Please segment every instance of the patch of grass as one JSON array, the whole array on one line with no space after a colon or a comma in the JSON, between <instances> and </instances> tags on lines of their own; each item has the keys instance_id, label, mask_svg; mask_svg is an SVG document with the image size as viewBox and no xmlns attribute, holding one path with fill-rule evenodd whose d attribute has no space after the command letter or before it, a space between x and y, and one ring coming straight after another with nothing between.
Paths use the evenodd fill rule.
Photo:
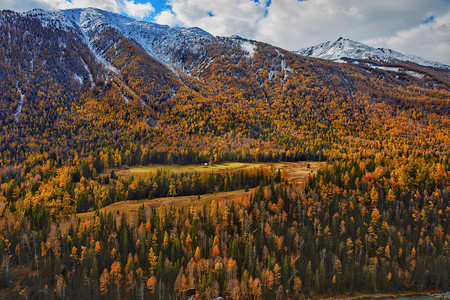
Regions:
<instances>
[{"instance_id":1,"label":"patch of grass","mask_svg":"<svg viewBox=\"0 0 450 300\"><path fill-rule=\"evenodd\" d=\"M253 168L255 167L255 164L250 164L235 162L229 162L231 163L226 163L209 165L205 166L206 165L160 165L138 166L132 167L128 169L115 171L118 176L126 176L126 177L134 175L134 176L139 175L155 174L158 169L166 170L173 173L195 173L193 172L201 173L220 172L234 169Z\"/></svg>"},{"instance_id":2,"label":"patch of grass","mask_svg":"<svg viewBox=\"0 0 450 300\"><path fill-rule=\"evenodd\" d=\"M201 206L204 201L209 201L213 200L220 201L234 201L239 197L246 195L248 195L256 189L251 189L248 191L240 190L224 192L220 192L212 194L183 196L136 200L128 200L114 203L99 210L104 213L108 213L117 214L117 220L120 220L121 213L127 213L127 217L130 222L134 222L139 209L143 204L146 214L149 215L151 207L157 207L164 206L168 207L172 206L177 207ZM82 222L91 220L94 215L94 212L77 213L77 216Z\"/></svg>"}]
</instances>

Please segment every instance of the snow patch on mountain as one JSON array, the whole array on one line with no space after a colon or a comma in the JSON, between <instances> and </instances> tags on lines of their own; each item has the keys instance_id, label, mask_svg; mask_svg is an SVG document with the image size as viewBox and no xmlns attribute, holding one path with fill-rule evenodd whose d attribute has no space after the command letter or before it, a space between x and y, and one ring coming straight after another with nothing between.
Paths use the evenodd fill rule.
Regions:
<instances>
[{"instance_id":1,"label":"snow patch on mountain","mask_svg":"<svg viewBox=\"0 0 450 300\"><path fill-rule=\"evenodd\" d=\"M413 71L406 71L404 72L411 76L415 77L419 79L421 79L425 77L425 74L423 74Z\"/></svg>"},{"instance_id":2,"label":"snow patch on mountain","mask_svg":"<svg viewBox=\"0 0 450 300\"><path fill-rule=\"evenodd\" d=\"M403 72L409 75L410 76L420 79L422 79L426 76L425 74L410 70L405 69L400 67L392 67L375 65L370 63L365 63L365 65L370 67L374 69L376 69L393 72L397 73L402 72Z\"/></svg>"},{"instance_id":3,"label":"snow patch on mountain","mask_svg":"<svg viewBox=\"0 0 450 300\"><path fill-rule=\"evenodd\" d=\"M82 77L75 73L73 75L74 80L76 81L81 85L82 85L84 81Z\"/></svg>"},{"instance_id":4,"label":"snow patch on mountain","mask_svg":"<svg viewBox=\"0 0 450 300\"><path fill-rule=\"evenodd\" d=\"M395 72L399 72L400 70L400 68L398 67L391 67L379 66L370 64L366 64L366 65L375 69L379 69L381 70Z\"/></svg>"},{"instance_id":5,"label":"snow patch on mountain","mask_svg":"<svg viewBox=\"0 0 450 300\"><path fill-rule=\"evenodd\" d=\"M256 51L256 45L247 40L243 40L240 45L242 50L248 53L248 57L251 58L253 58Z\"/></svg>"},{"instance_id":6,"label":"snow patch on mountain","mask_svg":"<svg viewBox=\"0 0 450 300\"><path fill-rule=\"evenodd\" d=\"M73 29L75 25L67 18L65 16L62 11L54 10L56 11L48 11L40 9L34 9L22 14L28 17L34 18L39 20L43 27L49 27L67 31Z\"/></svg>"},{"instance_id":7,"label":"snow patch on mountain","mask_svg":"<svg viewBox=\"0 0 450 300\"><path fill-rule=\"evenodd\" d=\"M91 88L95 87L94 78L91 71L86 63L83 58L81 58L81 62L82 62L84 68L88 74L89 81L91 82Z\"/></svg>"},{"instance_id":8,"label":"snow patch on mountain","mask_svg":"<svg viewBox=\"0 0 450 300\"><path fill-rule=\"evenodd\" d=\"M273 58L272 59L270 63L270 68L268 74L268 79L269 81L277 79L278 75L280 80L284 83L289 77L289 76L293 71L293 69L289 66L288 65L286 60L284 56L279 50L275 49L277 56Z\"/></svg>"},{"instance_id":9,"label":"snow patch on mountain","mask_svg":"<svg viewBox=\"0 0 450 300\"><path fill-rule=\"evenodd\" d=\"M119 89L118 88L120 95L121 93L121 96L124 100L126 104L128 104L130 100L129 99L128 97L124 95L122 91Z\"/></svg>"},{"instance_id":10,"label":"snow patch on mountain","mask_svg":"<svg viewBox=\"0 0 450 300\"><path fill-rule=\"evenodd\" d=\"M19 97L18 105L14 114L14 118L16 123L19 123L19 118L23 107L24 101L24 96L21 90L18 85L18 83L16 83L16 87L20 94L20 99Z\"/></svg>"},{"instance_id":11,"label":"snow patch on mountain","mask_svg":"<svg viewBox=\"0 0 450 300\"><path fill-rule=\"evenodd\" d=\"M400 61L411 62L420 65L438 68L448 70L450 70L450 66L436 62L424 59L420 57L412 55L406 55L390 49L382 48L374 48L362 43L347 39L339 38L337 41L333 42L328 41L318 45L294 51L294 53L306 56L335 61L343 58L358 59L368 59L380 62L391 62L396 60Z\"/></svg>"}]
</instances>

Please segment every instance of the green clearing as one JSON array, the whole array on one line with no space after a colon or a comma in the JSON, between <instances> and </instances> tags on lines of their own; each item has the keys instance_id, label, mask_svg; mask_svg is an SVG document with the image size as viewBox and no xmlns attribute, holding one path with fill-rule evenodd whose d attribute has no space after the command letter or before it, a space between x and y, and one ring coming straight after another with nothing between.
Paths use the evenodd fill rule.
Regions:
<instances>
[{"instance_id":1,"label":"green clearing","mask_svg":"<svg viewBox=\"0 0 450 300\"><path fill-rule=\"evenodd\" d=\"M288 179L293 183L298 183L304 181L310 175L326 165L324 162L317 162L304 161L300 162L278 162L266 163L262 162L258 163L250 163L232 162L209 165L159 165L137 166L126 169L113 169L117 176L122 176L126 178L133 176L145 176L154 175L159 170L166 170L173 173L191 173L232 172L243 170L249 170L262 167L266 168L270 167L276 169L286 170ZM109 170L103 174L109 174L110 170Z\"/></svg>"},{"instance_id":2,"label":"green clearing","mask_svg":"<svg viewBox=\"0 0 450 300\"><path fill-rule=\"evenodd\" d=\"M258 167L257 165L253 164L234 162L218 164L209 165L205 166L206 165L158 165L140 166L132 167L128 169L115 171L117 175L120 176L143 175L152 174L156 173L158 169L162 170L166 170L170 172L177 173L191 173L196 172L200 173L219 172L230 170L242 169Z\"/></svg>"}]
</instances>

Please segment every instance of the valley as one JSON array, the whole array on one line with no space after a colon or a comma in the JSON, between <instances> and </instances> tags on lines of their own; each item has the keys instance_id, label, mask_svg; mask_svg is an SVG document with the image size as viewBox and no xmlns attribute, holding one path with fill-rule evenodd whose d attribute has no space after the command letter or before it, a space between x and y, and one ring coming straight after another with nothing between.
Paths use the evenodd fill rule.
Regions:
<instances>
[{"instance_id":1,"label":"valley","mask_svg":"<svg viewBox=\"0 0 450 300\"><path fill-rule=\"evenodd\" d=\"M0 11L0 207L0 296L15 299L177 299L187 291L195 291L196 299L290 299L325 298L358 295L435 292L444 293L450 288L450 95L448 67L387 49L377 49L345 38L297 52L237 36L215 36L199 28L171 27L137 20L98 8L62 10Z\"/></svg>"}]
</instances>

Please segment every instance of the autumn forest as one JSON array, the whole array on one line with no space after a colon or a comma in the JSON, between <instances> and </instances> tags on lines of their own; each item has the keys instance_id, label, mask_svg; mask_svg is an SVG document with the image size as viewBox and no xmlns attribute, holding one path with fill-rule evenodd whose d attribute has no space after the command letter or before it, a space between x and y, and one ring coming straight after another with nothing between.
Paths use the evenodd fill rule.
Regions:
<instances>
[{"instance_id":1,"label":"autumn forest","mask_svg":"<svg viewBox=\"0 0 450 300\"><path fill-rule=\"evenodd\" d=\"M189 38L169 48L153 40L159 58L112 26L100 27L86 36L51 23L46 25L40 19L10 11L0 11L0 227L0 298L10 299L187 299L192 296L196 299L296 299L431 291L446 292L450 287L450 84L432 70L423 78L371 68L363 64L342 64L306 57L266 44L237 38ZM306 168L307 176L296 181L281 167L283 163ZM113 204L141 201L138 211L105 210ZM154 165L157 171L135 174L124 171ZM194 171L169 171L164 166L197 166ZM251 166L221 170L212 167L228 163ZM151 204L164 197L174 198L170 205ZM240 44L252 42L254 54L244 50ZM235 191L231 200L219 195ZM180 203L187 195L197 201Z\"/></svg>"}]
</instances>

